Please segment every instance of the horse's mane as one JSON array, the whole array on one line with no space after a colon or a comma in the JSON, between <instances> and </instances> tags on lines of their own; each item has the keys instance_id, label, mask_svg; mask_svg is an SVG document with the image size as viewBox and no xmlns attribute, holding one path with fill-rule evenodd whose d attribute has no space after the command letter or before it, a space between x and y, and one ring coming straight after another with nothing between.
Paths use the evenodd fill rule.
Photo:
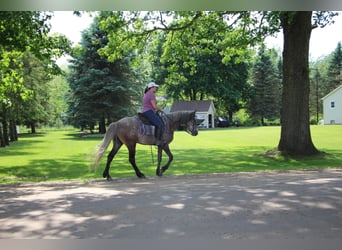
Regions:
<instances>
[{"instance_id":1,"label":"horse's mane","mask_svg":"<svg viewBox=\"0 0 342 250\"><path fill-rule=\"evenodd\" d=\"M181 124L185 124L186 123L193 118L194 118L195 111L177 111L167 114L171 121Z\"/></svg>"}]
</instances>

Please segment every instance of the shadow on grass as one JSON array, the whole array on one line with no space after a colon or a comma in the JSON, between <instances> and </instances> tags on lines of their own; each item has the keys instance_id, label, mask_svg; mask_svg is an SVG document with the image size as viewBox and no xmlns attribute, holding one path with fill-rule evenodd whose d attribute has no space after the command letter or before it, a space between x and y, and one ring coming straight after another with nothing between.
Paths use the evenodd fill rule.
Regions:
<instances>
[{"instance_id":1,"label":"shadow on grass","mask_svg":"<svg viewBox=\"0 0 342 250\"><path fill-rule=\"evenodd\" d=\"M94 134L88 133L75 132L73 133L69 133L65 135L67 137L63 139L65 140L69 140L84 141L99 141L99 142L103 139L104 135L105 134L101 134L95 133Z\"/></svg>"},{"instance_id":2,"label":"shadow on grass","mask_svg":"<svg viewBox=\"0 0 342 250\"><path fill-rule=\"evenodd\" d=\"M0 175L6 176L2 178L0 176L0 183L10 183L31 182L54 181L60 181L82 179L80 180L95 179L102 179L102 173L104 169L105 161L106 157L104 157L100 167L96 170L88 169L91 163L88 159L89 155L83 154L76 154L68 157L59 156L59 158L51 159L32 159L27 164L21 165L16 165L15 160L13 162L11 166L6 168L0 168ZM134 177L135 173L128 161L125 153L123 152L118 154L118 156L112 164L112 170L115 178Z\"/></svg>"},{"instance_id":3,"label":"shadow on grass","mask_svg":"<svg viewBox=\"0 0 342 250\"><path fill-rule=\"evenodd\" d=\"M2 148L0 148L0 160L2 156L9 156L26 155L30 155L33 153L29 150L34 146L35 148L37 144L44 141L45 134L43 133L40 133L36 134L20 134L19 139L18 141L12 142L11 142L9 146Z\"/></svg>"},{"instance_id":4,"label":"shadow on grass","mask_svg":"<svg viewBox=\"0 0 342 250\"><path fill-rule=\"evenodd\" d=\"M39 160L32 160L28 163L30 164L18 166L13 163L13 166L7 169L6 175L8 176L8 180L23 182L37 182L42 181L61 180L65 180L78 179L89 175L87 167L85 163L79 160L65 159L43 159Z\"/></svg>"},{"instance_id":5,"label":"shadow on grass","mask_svg":"<svg viewBox=\"0 0 342 250\"><path fill-rule=\"evenodd\" d=\"M195 150L197 149L174 150L175 159L173 165L170 169L170 174L212 173L241 172L282 170L305 169L309 169L329 167L342 167L342 155L337 151L330 150L324 156L292 158L290 157L268 157L260 155L261 152L264 152L268 149L261 147L246 147L242 148L236 148L231 151L207 149Z\"/></svg>"}]
</instances>

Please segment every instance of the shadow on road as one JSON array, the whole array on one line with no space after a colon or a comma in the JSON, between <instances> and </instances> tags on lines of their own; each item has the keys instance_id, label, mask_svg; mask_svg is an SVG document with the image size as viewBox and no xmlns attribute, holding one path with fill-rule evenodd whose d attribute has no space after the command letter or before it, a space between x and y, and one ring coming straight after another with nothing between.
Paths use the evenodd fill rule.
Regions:
<instances>
[{"instance_id":1,"label":"shadow on road","mask_svg":"<svg viewBox=\"0 0 342 250\"><path fill-rule=\"evenodd\" d=\"M275 239L287 239L342 238L342 169L319 171L301 171L228 174L165 177L161 178L115 180L111 182L97 181L88 183L68 182L1 186L0 221L0 238L35 238L105 238L134 239L192 238Z\"/></svg>"}]
</instances>

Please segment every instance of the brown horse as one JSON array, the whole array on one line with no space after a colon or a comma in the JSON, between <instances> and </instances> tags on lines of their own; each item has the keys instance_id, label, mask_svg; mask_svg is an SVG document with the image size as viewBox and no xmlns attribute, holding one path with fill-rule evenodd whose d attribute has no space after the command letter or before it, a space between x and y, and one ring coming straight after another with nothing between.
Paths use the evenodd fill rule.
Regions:
<instances>
[{"instance_id":1,"label":"brown horse","mask_svg":"<svg viewBox=\"0 0 342 250\"><path fill-rule=\"evenodd\" d=\"M134 169L136 174L140 178L145 178L144 174L140 171L135 162L136 148L136 144L138 143L146 145L155 145L157 139L152 135L142 135L139 131L139 122L137 117L125 117L118 121L110 124L101 144L100 144L96 153L95 154L95 162L94 166L97 167L110 142L113 141L113 147L108 155L105 169L103 173L103 177L111 181L111 177L109 173L110 165L114 157L124 143L127 147L129 152L129 161ZM161 176L169 167L173 159L173 156L170 150L169 145L173 139L174 131L181 126L184 127L187 132L193 136L197 136L198 132L195 116L195 111L180 111L178 112L173 112L169 114L163 114L165 123L165 132L162 137L164 144L159 146L158 147L158 163L156 171L156 176ZM160 166L162 158L162 153L163 149L168 156L169 159L165 166L161 168Z\"/></svg>"}]
</instances>

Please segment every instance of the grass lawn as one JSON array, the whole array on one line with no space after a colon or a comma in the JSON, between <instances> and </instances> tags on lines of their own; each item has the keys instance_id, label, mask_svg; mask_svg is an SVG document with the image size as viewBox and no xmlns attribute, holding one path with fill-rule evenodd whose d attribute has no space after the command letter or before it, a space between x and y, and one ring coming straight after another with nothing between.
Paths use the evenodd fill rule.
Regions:
<instances>
[{"instance_id":1,"label":"grass lawn","mask_svg":"<svg viewBox=\"0 0 342 250\"><path fill-rule=\"evenodd\" d=\"M193 137L181 131L175 132L175 138L170 146L174 156L174 160L170 168L164 175L175 175L192 174L257 171L342 167L342 126L311 126L311 132L314 144L320 150L325 152L325 156L293 158L279 156L275 157L266 157L263 153L276 147L279 141L280 127L248 127L206 130L200 130L198 137ZM102 173L106 159L106 155L102 160L100 168L97 172L89 172L88 168L89 164L88 157L102 139L102 135L87 136L81 137L77 131L51 131L34 135L28 134L21 134L18 142L12 143L10 147L0 148L0 183L11 183L41 181L49 181L78 179L85 180L102 178ZM140 169L147 177L155 175L156 162L152 163L152 153L155 162L157 158L157 152L155 147L138 145L136 160ZM112 163L111 174L113 178L134 177L135 173L128 161L128 151L123 146Z\"/></svg>"}]
</instances>

